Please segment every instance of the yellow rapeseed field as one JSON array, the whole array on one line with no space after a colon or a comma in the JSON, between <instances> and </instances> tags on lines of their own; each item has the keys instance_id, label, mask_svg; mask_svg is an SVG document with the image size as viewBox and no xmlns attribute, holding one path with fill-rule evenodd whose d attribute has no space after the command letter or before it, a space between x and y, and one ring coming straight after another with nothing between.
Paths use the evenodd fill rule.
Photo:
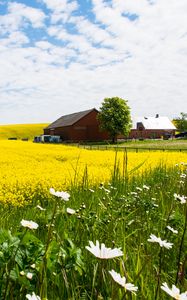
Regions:
<instances>
[{"instance_id":1,"label":"yellow rapeseed field","mask_svg":"<svg viewBox=\"0 0 187 300\"><path fill-rule=\"evenodd\" d=\"M39 124L20 124L4 125L0 125L0 140L11 138L19 138L17 139L28 138L29 140L33 140L34 136L35 136L39 135L43 133L43 128L47 127L49 125L46 123L41 123Z\"/></svg>"},{"instance_id":2,"label":"yellow rapeseed field","mask_svg":"<svg viewBox=\"0 0 187 300\"><path fill-rule=\"evenodd\" d=\"M107 182L109 181L113 172L115 157L115 151L87 150L63 145L37 144L30 142L0 140L0 202L21 205L38 197L45 198L49 193L49 187L62 190L67 190L70 185L75 184L81 184L86 173L90 187L96 183ZM187 153L174 152L168 153L164 152L139 152L141 153L128 152L128 170L130 171L138 165L144 162L137 172L141 172L148 168L153 168L162 162L167 164L168 167L187 160ZM117 157L121 171L122 173L123 165L123 152L118 152Z\"/></svg>"}]
</instances>

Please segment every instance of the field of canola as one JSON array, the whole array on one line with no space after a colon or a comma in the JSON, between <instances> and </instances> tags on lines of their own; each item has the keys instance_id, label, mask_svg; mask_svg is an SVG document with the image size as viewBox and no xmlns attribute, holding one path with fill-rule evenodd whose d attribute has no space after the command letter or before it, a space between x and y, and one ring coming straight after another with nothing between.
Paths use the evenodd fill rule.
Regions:
<instances>
[{"instance_id":1,"label":"field of canola","mask_svg":"<svg viewBox=\"0 0 187 300\"><path fill-rule=\"evenodd\" d=\"M61 145L35 144L31 142L1 140L0 145L1 152L0 159L0 202L15 205L21 205L38 197L41 199L49 196L49 187L62 190L67 190L73 184L82 184L83 178L87 178L90 187L96 184L109 181L113 172L116 153L113 151L102 151L96 150L92 151L70 146ZM165 164L169 167L181 162L187 162L187 153L173 152L146 152L136 153L130 152L128 155L128 171L130 171L143 162L143 165L138 169L138 173L142 172L147 169L153 168L161 163ZM118 152L117 158L122 173L123 167L124 156L123 152Z\"/></svg>"},{"instance_id":2,"label":"field of canola","mask_svg":"<svg viewBox=\"0 0 187 300\"><path fill-rule=\"evenodd\" d=\"M4 125L0 125L0 140L4 140L10 138L14 138L12 137L19 139L26 138L32 141L34 137L43 133L43 128L47 127L48 124L46 123L42 123L38 124L20 124Z\"/></svg>"}]
</instances>

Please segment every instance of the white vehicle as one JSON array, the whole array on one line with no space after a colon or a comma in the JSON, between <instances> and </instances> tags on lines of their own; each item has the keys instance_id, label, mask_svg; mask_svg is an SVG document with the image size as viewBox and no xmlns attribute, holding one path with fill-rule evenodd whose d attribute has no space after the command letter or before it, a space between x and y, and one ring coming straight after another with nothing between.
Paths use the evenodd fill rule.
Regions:
<instances>
[{"instance_id":1,"label":"white vehicle","mask_svg":"<svg viewBox=\"0 0 187 300\"><path fill-rule=\"evenodd\" d=\"M34 138L34 142L49 143L60 143L61 141L60 136L46 135L42 135L40 136L35 136Z\"/></svg>"}]
</instances>

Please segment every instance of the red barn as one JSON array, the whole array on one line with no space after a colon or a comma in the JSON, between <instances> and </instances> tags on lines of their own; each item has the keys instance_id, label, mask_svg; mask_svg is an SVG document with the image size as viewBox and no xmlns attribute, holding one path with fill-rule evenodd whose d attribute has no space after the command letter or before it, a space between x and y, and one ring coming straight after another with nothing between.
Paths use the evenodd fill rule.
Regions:
<instances>
[{"instance_id":1,"label":"red barn","mask_svg":"<svg viewBox=\"0 0 187 300\"><path fill-rule=\"evenodd\" d=\"M69 115L65 115L61 117L52 123L47 127L44 130L44 134L47 135L53 135L60 136L63 142L64 141L74 142L87 141L97 141L108 140L109 136L107 132L106 131L104 132L100 130L99 126L99 122L97 119L98 112L99 111L94 108L89 110L88 110L70 114Z\"/></svg>"}]
</instances>

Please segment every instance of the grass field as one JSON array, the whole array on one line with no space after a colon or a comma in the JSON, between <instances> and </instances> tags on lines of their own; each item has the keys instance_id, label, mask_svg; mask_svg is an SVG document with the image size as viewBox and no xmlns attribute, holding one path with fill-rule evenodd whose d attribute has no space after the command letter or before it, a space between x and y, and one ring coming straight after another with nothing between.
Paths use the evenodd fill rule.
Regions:
<instances>
[{"instance_id":1,"label":"grass field","mask_svg":"<svg viewBox=\"0 0 187 300\"><path fill-rule=\"evenodd\" d=\"M116 143L118 144L100 143L96 143L98 144L91 143L80 145L80 147L91 149L102 149L119 148L117 149L125 148L129 150L143 149L144 150L154 150L158 149L163 150L177 150L186 151L187 149L187 139L175 139L171 140L146 140L142 141L136 140L121 142Z\"/></svg>"},{"instance_id":2,"label":"grass field","mask_svg":"<svg viewBox=\"0 0 187 300\"><path fill-rule=\"evenodd\" d=\"M169 140L154 140L136 141L132 141L123 143L122 145L126 147L132 147L147 148L152 148L169 149L186 149L187 151L187 139L185 140L175 139L171 140L173 139Z\"/></svg>"}]
</instances>

